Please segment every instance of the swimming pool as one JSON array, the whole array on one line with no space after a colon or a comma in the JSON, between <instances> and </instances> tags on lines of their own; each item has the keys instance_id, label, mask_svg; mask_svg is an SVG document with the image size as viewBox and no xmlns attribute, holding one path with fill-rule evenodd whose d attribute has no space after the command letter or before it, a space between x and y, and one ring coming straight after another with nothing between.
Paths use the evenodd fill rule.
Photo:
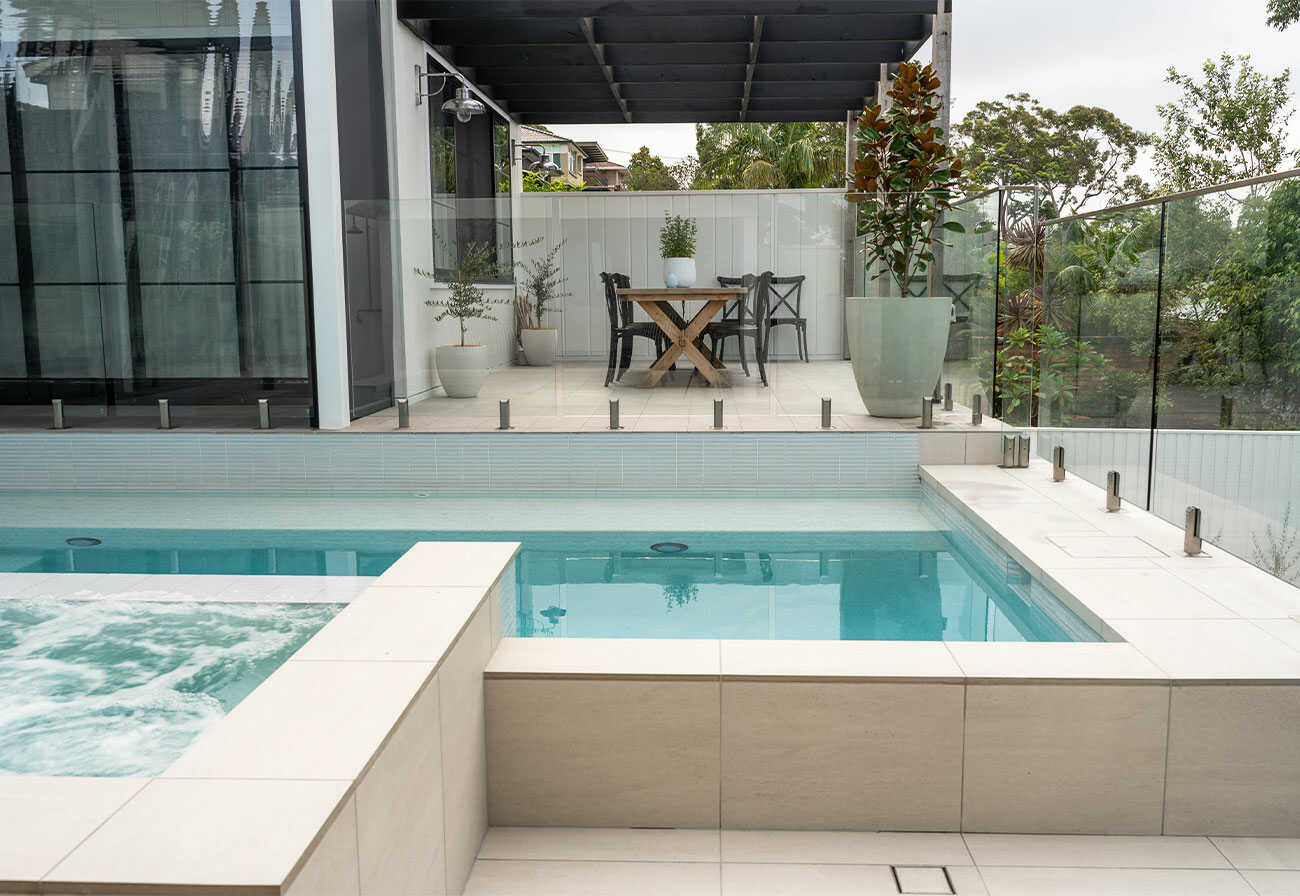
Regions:
<instances>
[{"instance_id":1,"label":"swimming pool","mask_svg":"<svg viewBox=\"0 0 1300 896\"><path fill-rule=\"evenodd\" d=\"M155 775L161 772L195 739L226 714L337 613L341 606L190 602L158 603L112 600L11 600L0 600L0 774L107 776Z\"/></svg>"},{"instance_id":2,"label":"swimming pool","mask_svg":"<svg viewBox=\"0 0 1300 896\"><path fill-rule=\"evenodd\" d=\"M504 635L527 637L591 637L974 641L1097 641L1098 635L1008 558L972 544L962 533L933 528L904 531L744 532L619 531L205 530L94 530L95 546L68 545L75 531L47 529L0 530L0 571L48 572L378 575L417 541L520 541L523 545L503 616Z\"/></svg>"}]
</instances>

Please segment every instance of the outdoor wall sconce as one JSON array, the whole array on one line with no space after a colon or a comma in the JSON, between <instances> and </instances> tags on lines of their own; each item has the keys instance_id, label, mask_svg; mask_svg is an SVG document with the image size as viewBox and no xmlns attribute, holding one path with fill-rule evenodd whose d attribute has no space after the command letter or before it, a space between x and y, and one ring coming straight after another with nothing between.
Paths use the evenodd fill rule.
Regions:
<instances>
[{"instance_id":1,"label":"outdoor wall sconce","mask_svg":"<svg viewBox=\"0 0 1300 896\"><path fill-rule=\"evenodd\" d=\"M484 113L486 108L485 104L472 96L467 85L462 79L461 86L457 87L452 98L443 103L441 107L442 111L454 114L459 122L468 123L473 116ZM422 105L424 99L440 96L452 74L446 73L427 72L418 65L415 66L417 82L416 106ZM436 78L441 80L436 90L431 89L431 81Z\"/></svg>"}]
</instances>

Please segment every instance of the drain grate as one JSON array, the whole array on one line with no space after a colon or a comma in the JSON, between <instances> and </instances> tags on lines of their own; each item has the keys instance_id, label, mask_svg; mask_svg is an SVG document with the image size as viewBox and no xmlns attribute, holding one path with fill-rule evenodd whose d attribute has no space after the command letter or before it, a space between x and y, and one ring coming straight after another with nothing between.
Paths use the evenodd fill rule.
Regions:
<instances>
[{"instance_id":1,"label":"drain grate","mask_svg":"<svg viewBox=\"0 0 1300 896\"><path fill-rule=\"evenodd\" d=\"M100 539L92 537L72 537L65 540L66 544L73 547L91 547L101 545L102 541Z\"/></svg>"},{"instance_id":2,"label":"drain grate","mask_svg":"<svg viewBox=\"0 0 1300 896\"><path fill-rule=\"evenodd\" d=\"M891 866L898 893L910 896L924 894L956 894L946 866Z\"/></svg>"},{"instance_id":3,"label":"drain grate","mask_svg":"<svg viewBox=\"0 0 1300 896\"><path fill-rule=\"evenodd\" d=\"M678 542L662 542L651 545L651 550L658 553L665 554L678 554L688 550L688 545Z\"/></svg>"}]
</instances>

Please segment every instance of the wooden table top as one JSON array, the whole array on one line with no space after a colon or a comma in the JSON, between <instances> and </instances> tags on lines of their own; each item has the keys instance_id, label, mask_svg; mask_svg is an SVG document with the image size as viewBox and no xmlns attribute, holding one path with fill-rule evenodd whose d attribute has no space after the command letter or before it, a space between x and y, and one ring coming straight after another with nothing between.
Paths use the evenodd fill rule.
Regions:
<instances>
[{"instance_id":1,"label":"wooden table top","mask_svg":"<svg viewBox=\"0 0 1300 896\"><path fill-rule=\"evenodd\" d=\"M742 287L697 287L693 288L622 288L615 290L618 295L633 298L669 299L676 300L695 298L705 298L719 296L736 296L746 294L746 289Z\"/></svg>"}]
</instances>

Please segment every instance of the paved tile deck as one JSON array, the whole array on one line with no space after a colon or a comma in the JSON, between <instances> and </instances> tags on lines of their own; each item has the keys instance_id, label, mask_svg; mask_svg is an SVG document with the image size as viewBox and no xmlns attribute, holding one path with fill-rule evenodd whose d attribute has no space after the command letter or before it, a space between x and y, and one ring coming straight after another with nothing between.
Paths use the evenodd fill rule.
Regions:
<instances>
[{"instance_id":1,"label":"paved tile deck","mask_svg":"<svg viewBox=\"0 0 1300 896\"><path fill-rule=\"evenodd\" d=\"M943 877L916 869L944 867L958 896L1039 896L1049 893L1167 896L1300 893L1300 840L1249 838L1062 836L784 831L567 829L563 828L494 828L488 831L467 887L465 896L503 896L507 894L678 894L768 896L815 893L821 896L873 896L900 893L891 865L901 869L897 879L908 887Z\"/></svg>"}]
</instances>

